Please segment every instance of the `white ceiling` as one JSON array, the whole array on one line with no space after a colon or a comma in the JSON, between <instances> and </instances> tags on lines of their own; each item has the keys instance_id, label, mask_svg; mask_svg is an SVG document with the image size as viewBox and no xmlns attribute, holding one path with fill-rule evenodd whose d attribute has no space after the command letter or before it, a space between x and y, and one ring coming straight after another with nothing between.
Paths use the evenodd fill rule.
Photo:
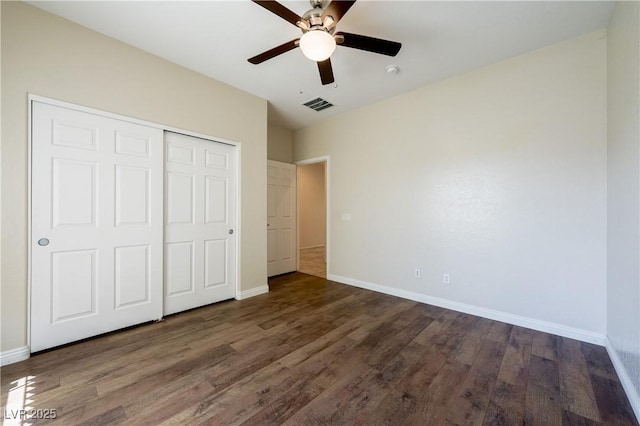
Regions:
<instances>
[{"instance_id":1,"label":"white ceiling","mask_svg":"<svg viewBox=\"0 0 640 426\"><path fill-rule=\"evenodd\" d=\"M459 74L598 29L606 27L614 5L611 1L508 1L496 2L474 1L381 1L359 0L339 22L338 30L401 42L403 47L395 58L338 46L332 59L336 85L321 86L316 64L303 56L298 48L258 65L248 63L247 58L302 35L298 28L250 1L50 1L29 3L156 55L268 100L270 123L293 129L302 127L339 113L371 103ZM300 104L320 95L336 106L320 112L313 111ZM282 0L282 4L300 15L310 8L309 2ZM398 65L400 73L389 76L384 69L391 64Z\"/></svg>"}]
</instances>

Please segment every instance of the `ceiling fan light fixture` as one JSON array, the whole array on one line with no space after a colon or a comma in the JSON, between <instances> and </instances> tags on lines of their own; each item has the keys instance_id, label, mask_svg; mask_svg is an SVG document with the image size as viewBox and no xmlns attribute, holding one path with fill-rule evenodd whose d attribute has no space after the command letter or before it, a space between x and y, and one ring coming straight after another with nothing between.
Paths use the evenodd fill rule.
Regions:
<instances>
[{"instance_id":1,"label":"ceiling fan light fixture","mask_svg":"<svg viewBox=\"0 0 640 426\"><path fill-rule=\"evenodd\" d=\"M332 35L322 29L316 29L306 32L300 39L299 45L304 55L309 59L318 62L328 59L333 53L336 47L336 42Z\"/></svg>"}]
</instances>

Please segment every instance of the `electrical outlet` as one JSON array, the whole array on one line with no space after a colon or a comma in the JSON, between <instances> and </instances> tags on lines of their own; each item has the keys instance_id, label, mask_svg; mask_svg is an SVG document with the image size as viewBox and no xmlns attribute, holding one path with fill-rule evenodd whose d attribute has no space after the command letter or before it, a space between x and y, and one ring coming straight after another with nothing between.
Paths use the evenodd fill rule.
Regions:
<instances>
[{"instance_id":1,"label":"electrical outlet","mask_svg":"<svg viewBox=\"0 0 640 426\"><path fill-rule=\"evenodd\" d=\"M415 269L415 270L414 274L415 278L419 278L421 277L421 273L420 269Z\"/></svg>"},{"instance_id":2,"label":"electrical outlet","mask_svg":"<svg viewBox=\"0 0 640 426\"><path fill-rule=\"evenodd\" d=\"M443 284L450 284L450 275L448 274L444 274L443 277Z\"/></svg>"}]
</instances>

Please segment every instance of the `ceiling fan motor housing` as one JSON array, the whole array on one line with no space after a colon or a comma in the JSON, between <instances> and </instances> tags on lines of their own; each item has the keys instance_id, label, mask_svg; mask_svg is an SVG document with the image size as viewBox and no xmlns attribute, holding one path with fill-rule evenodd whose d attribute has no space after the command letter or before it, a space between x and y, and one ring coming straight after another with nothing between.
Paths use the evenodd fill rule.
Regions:
<instances>
[{"instance_id":1,"label":"ceiling fan motor housing","mask_svg":"<svg viewBox=\"0 0 640 426\"><path fill-rule=\"evenodd\" d=\"M324 22L322 16L325 11L321 8L315 8L308 11L303 15L303 19L308 23L308 27L305 31L320 30L328 31L329 29L325 27ZM302 28L304 32L306 28ZM330 20L333 22L333 19Z\"/></svg>"}]
</instances>

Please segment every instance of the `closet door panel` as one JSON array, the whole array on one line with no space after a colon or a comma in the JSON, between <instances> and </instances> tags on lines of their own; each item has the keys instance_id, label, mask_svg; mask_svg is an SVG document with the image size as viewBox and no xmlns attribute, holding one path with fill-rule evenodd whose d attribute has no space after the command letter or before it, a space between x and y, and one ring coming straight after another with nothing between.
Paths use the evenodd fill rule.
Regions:
<instances>
[{"instance_id":1,"label":"closet door panel","mask_svg":"<svg viewBox=\"0 0 640 426\"><path fill-rule=\"evenodd\" d=\"M34 101L32 107L31 339L31 350L37 351L162 317L163 231L163 169L164 159L162 130L75 109Z\"/></svg>"},{"instance_id":2,"label":"closet door panel","mask_svg":"<svg viewBox=\"0 0 640 426\"><path fill-rule=\"evenodd\" d=\"M229 145L175 133L167 132L165 136L166 144L166 188L165 193L167 217L165 229L165 248L167 255L165 275L165 315L236 297L237 243L236 214L237 205L236 194L237 174L236 147Z\"/></svg>"}]
</instances>

